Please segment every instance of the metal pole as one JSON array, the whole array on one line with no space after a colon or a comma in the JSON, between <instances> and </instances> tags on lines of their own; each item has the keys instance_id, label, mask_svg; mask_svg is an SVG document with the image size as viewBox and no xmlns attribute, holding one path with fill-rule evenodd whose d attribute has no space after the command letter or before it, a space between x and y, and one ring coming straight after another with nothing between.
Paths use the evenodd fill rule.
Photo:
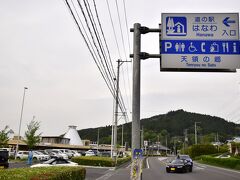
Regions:
<instances>
[{"instance_id":1,"label":"metal pole","mask_svg":"<svg viewBox=\"0 0 240 180\"><path fill-rule=\"evenodd\" d=\"M140 29L141 25L139 23L135 23L134 26L134 30L133 49L133 56L134 54L133 61L133 84L132 103L132 151L135 149L139 149L140 147L140 75L141 61L140 57L141 47L141 34Z\"/></svg>"},{"instance_id":2,"label":"metal pole","mask_svg":"<svg viewBox=\"0 0 240 180\"><path fill-rule=\"evenodd\" d=\"M167 134L166 137L166 157L167 155L167 145L168 147L167 138Z\"/></svg>"},{"instance_id":3,"label":"metal pole","mask_svg":"<svg viewBox=\"0 0 240 180\"><path fill-rule=\"evenodd\" d=\"M115 118L114 114L115 110L114 109L114 105L115 105L113 100L113 114L112 125L112 129L111 142L111 158L113 158L113 151L114 137L114 116Z\"/></svg>"},{"instance_id":4,"label":"metal pole","mask_svg":"<svg viewBox=\"0 0 240 180\"><path fill-rule=\"evenodd\" d=\"M97 150L98 152L99 144L99 128L98 128L97 141Z\"/></svg>"},{"instance_id":5,"label":"metal pole","mask_svg":"<svg viewBox=\"0 0 240 180\"><path fill-rule=\"evenodd\" d=\"M122 125L122 148L123 146L123 135L124 129L123 131L124 125L123 123Z\"/></svg>"},{"instance_id":6,"label":"metal pole","mask_svg":"<svg viewBox=\"0 0 240 180\"><path fill-rule=\"evenodd\" d=\"M197 135L196 122L195 123L195 144L197 144Z\"/></svg>"},{"instance_id":7,"label":"metal pole","mask_svg":"<svg viewBox=\"0 0 240 180\"><path fill-rule=\"evenodd\" d=\"M144 144L144 130L142 125L142 129L141 133L142 131L141 140L141 146L143 150Z\"/></svg>"},{"instance_id":8,"label":"metal pole","mask_svg":"<svg viewBox=\"0 0 240 180\"><path fill-rule=\"evenodd\" d=\"M115 110L115 115L114 130L114 155L116 160L117 154L117 131L118 117L118 113L119 97L119 70L121 61L119 60L116 62L118 63L117 70L117 83L116 87L117 85L116 90L116 97L115 101L116 99Z\"/></svg>"},{"instance_id":9,"label":"metal pole","mask_svg":"<svg viewBox=\"0 0 240 180\"><path fill-rule=\"evenodd\" d=\"M24 87L24 91L23 96L22 105L20 119L19 127L18 136L16 147L15 160L16 158L16 156L19 149L19 144L21 129L22 120L23 112L25 97L25 93L28 88L26 87Z\"/></svg>"}]
</instances>

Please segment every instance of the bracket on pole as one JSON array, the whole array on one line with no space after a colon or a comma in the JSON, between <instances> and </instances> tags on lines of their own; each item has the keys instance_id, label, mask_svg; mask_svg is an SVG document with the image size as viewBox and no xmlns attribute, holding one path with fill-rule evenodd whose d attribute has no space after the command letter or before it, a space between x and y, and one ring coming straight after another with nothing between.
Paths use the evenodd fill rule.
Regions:
<instances>
[{"instance_id":1,"label":"bracket on pole","mask_svg":"<svg viewBox=\"0 0 240 180\"><path fill-rule=\"evenodd\" d=\"M161 58L161 54L150 54L145 52L141 52L140 54L140 58L146 60L144 59L153 58ZM130 58L133 58L134 56L134 54L130 54Z\"/></svg>"}]
</instances>

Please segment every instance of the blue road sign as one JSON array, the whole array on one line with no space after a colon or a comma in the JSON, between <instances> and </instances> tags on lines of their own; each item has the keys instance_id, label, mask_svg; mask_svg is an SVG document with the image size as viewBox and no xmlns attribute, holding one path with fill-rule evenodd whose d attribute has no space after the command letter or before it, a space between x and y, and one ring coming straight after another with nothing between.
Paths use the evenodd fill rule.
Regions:
<instances>
[{"instance_id":1,"label":"blue road sign","mask_svg":"<svg viewBox=\"0 0 240 180\"><path fill-rule=\"evenodd\" d=\"M239 14L237 13L187 13L162 13L162 33L160 42L161 64L161 69L179 69L177 70L186 69L213 69L222 70L231 69L231 70L240 68L240 53L239 30Z\"/></svg>"},{"instance_id":2,"label":"blue road sign","mask_svg":"<svg viewBox=\"0 0 240 180\"><path fill-rule=\"evenodd\" d=\"M143 150L141 149L134 149L133 154L133 159L139 159L143 157Z\"/></svg>"}]
</instances>

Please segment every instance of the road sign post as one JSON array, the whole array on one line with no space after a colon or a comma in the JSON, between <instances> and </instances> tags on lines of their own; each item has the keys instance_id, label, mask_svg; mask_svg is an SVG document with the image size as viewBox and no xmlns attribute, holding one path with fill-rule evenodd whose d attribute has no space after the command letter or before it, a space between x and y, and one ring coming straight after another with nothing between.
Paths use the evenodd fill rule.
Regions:
<instances>
[{"instance_id":1,"label":"road sign post","mask_svg":"<svg viewBox=\"0 0 240 180\"><path fill-rule=\"evenodd\" d=\"M211 13L206 14L200 13L183 14L179 13L167 14L169 13L162 13L162 33L160 47L161 45L161 70L179 70L190 71L188 70L197 71L236 71L236 69L240 67L239 53L240 55L239 30L239 13L225 13L221 14Z\"/></svg>"}]
</instances>

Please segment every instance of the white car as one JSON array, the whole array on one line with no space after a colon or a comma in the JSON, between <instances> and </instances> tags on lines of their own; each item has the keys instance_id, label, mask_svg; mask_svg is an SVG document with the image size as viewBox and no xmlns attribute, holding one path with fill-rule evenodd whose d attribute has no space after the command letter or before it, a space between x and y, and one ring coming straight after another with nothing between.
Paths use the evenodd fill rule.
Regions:
<instances>
[{"instance_id":1,"label":"white car","mask_svg":"<svg viewBox=\"0 0 240 180\"><path fill-rule=\"evenodd\" d=\"M16 156L17 159L27 159L28 157L29 152L27 151L18 151L17 155Z\"/></svg>"},{"instance_id":2,"label":"white car","mask_svg":"<svg viewBox=\"0 0 240 180\"><path fill-rule=\"evenodd\" d=\"M95 151L89 150L85 152L85 156L96 156L94 152Z\"/></svg>"},{"instance_id":3,"label":"white car","mask_svg":"<svg viewBox=\"0 0 240 180\"><path fill-rule=\"evenodd\" d=\"M75 150L72 150L73 156L76 157L83 156Z\"/></svg>"},{"instance_id":4,"label":"white car","mask_svg":"<svg viewBox=\"0 0 240 180\"><path fill-rule=\"evenodd\" d=\"M33 158L36 156L38 160L40 160L45 161L50 159L50 156L42 153L42 152L37 151L33 151Z\"/></svg>"},{"instance_id":5,"label":"white car","mask_svg":"<svg viewBox=\"0 0 240 180\"><path fill-rule=\"evenodd\" d=\"M64 158L62 159L68 159L68 155L66 155L66 154L61 152L60 150L53 150L52 149L51 154L55 153L57 156Z\"/></svg>"},{"instance_id":6,"label":"white car","mask_svg":"<svg viewBox=\"0 0 240 180\"><path fill-rule=\"evenodd\" d=\"M69 161L65 159L59 158L54 158L52 159L51 159L42 163L33 165L32 164L31 168L40 167L45 167L60 166L78 166L78 164L74 162Z\"/></svg>"}]
</instances>

